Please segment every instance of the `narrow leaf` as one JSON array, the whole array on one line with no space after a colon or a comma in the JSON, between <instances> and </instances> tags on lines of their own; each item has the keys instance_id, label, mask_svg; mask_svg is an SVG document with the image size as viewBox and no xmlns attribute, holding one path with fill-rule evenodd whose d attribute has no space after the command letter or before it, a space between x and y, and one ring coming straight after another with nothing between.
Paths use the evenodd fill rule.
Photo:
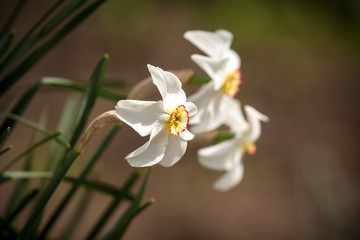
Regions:
<instances>
[{"instance_id":1,"label":"narrow leaf","mask_svg":"<svg viewBox=\"0 0 360 240\"><path fill-rule=\"evenodd\" d=\"M14 10L9 17L6 23L3 28L1 33L0 36L2 36L8 32L13 26L14 21L16 20L19 14L19 13L24 6L27 1L28 0L19 0Z\"/></svg>"},{"instance_id":2,"label":"narrow leaf","mask_svg":"<svg viewBox=\"0 0 360 240\"><path fill-rule=\"evenodd\" d=\"M10 132L10 127L8 127L3 131L2 132L2 133L0 137L0 150L1 150Z\"/></svg>"},{"instance_id":3,"label":"narrow leaf","mask_svg":"<svg viewBox=\"0 0 360 240\"><path fill-rule=\"evenodd\" d=\"M83 96L79 109L78 114L74 122L74 126L71 132L72 134L69 139L71 146L75 146L76 143L81 133L85 126L87 121L100 89L105 73L107 65L108 59L108 55L104 55L104 56L100 61L96 67L90 79L89 85Z\"/></svg>"},{"instance_id":4,"label":"narrow leaf","mask_svg":"<svg viewBox=\"0 0 360 240\"><path fill-rule=\"evenodd\" d=\"M235 136L235 134L231 132L219 132L215 137L213 141L215 142L219 142L231 139Z\"/></svg>"},{"instance_id":5,"label":"narrow leaf","mask_svg":"<svg viewBox=\"0 0 360 240\"><path fill-rule=\"evenodd\" d=\"M207 76L192 76L187 83L188 84L205 84L211 81L211 78Z\"/></svg>"},{"instance_id":6,"label":"narrow leaf","mask_svg":"<svg viewBox=\"0 0 360 240\"><path fill-rule=\"evenodd\" d=\"M58 218L63 211L64 213L64 209L68 204L75 192L85 179L86 175L92 170L95 164L99 159L102 154L119 128L119 126L114 126L104 140L87 165L84 169L80 175L75 181L71 188L58 206L55 210L47 223L38 238L39 239L44 239L47 234Z\"/></svg>"},{"instance_id":7,"label":"narrow leaf","mask_svg":"<svg viewBox=\"0 0 360 240\"><path fill-rule=\"evenodd\" d=\"M9 113L5 113L0 111L0 116L9 118L21 123L49 137L53 135L54 134L49 132L40 125L33 122L27 119L22 117L15 114ZM66 147L68 148L70 147L69 143L65 142L65 141L57 136L56 135L55 140L58 142L62 144Z\"/></svg>"},{"instance_id":8,"label":"narrow leaf","mask_svg":"<svg viewBox=\"0 0 360 240\"><path fill-rule=\"evenodd\" d=\"M68 150L60 164L57 168L56 172L54 176L49 183L47 187L43 193L40 197L29 218L21 232L20 231L19 239L26 239L28 235L36 229L36 224L47 203L57 188L62 179L64 178L67 172L80 153L80 152L73 148ZM90 80L89 86L85 93L80 106L79 113L75 121L74 127L75 126L73 134L70 138L70 143L73 146L76 142L82 131L87 120L94 103L102 82L108 60L108 56L104 56L99 63L96 68Z\"/></svg>"},{"instance_id":9,"label":"narrow leaf","mask_svg":"<svg viewBox=\"0 0 360 240\"><path fill-rule=\"evenodd\" d=\"M96 225L92 229L86 239L89 240L95 239L104 226L115 211L119 204L125 199L126 195L127 194L128 194L132 187L140 177L140 172L138 171L134 171L125 184L121 192L120 190L119 193L115 195L115 197L112 202L107 208L104 212L100 219L98 221ZM131 200L135 202L135 199Z\"/></svg>"},{"instance_id":10,"label":"narrow leaf","mask_svg":"<svg viewBox=\"0 0 360 240\"><path fill-rule=\"evenodd\" d=\"M39 190L37 189L35 189L29 193L25 196L23 198L15 208L10 214L7 218L7 220L9 223L12 222L15 217L29 204L34 197L36 197L39 192Z\"/></svg>"},{"instance_id":11,"label":"narrow leaf","mask_svg":"<svg viewBox=\"0 0 360 240\"><path fill-rule=\"evenodd\" d=\"M13 30L11 31L10 31L6 34L0 38L0 62L3 57L4 57L8 50L10 46L14 36L15 31Z\"/></svg>"},{"instance_id":12,"label":"narrow leaf","mask_svg":"<svg viewBox=\"0 0 360 240\"><path fill-rule=\"evenodd\" d=\"M52 86L64 88L80 92L85 92L87 85L78 83L65 79L53 77L45 77L41 79L41 84L44 85L50 85ZM107 90L103 88L101 88L99 92L99 97L110 100L114 101L118 101L122 99L126 99L126 96L117 94Z\"/></svg>"},{"instance_id":13,"label":"narrow leaf","mask_svg":"<svg viewBox=\"0 0 360 240\"><path fill-rule=\"evenodd\" d=\"M11 114L21 116L31 101L38 89L40 85L39 83L35 83L28 91L26 91L18 102L14 107L11 112ZM7 128L9 127L12 128L15 126L17 120L7 117L2 125L0 130L3 131Z\"/></svg>"},{"instance_id":14,"label":"narrow leaf","mask_svg":"<svg viewBox=\"0 0 360 240\"><path fill-rule=\"evenodd\" d=\"M0 151L0 156L4 154L10 150L12 149L12 145L8 146L10 147L5 148L5 149Z\"/></svg>"},{"instance_id":15,"label":"narrow leaf","mask_svg":"<svg viewBox=\"0 0 360 240\"><path fill-rule=\"evenodd\" d=\"M128 209L118 221L115 225L102 239L103 240L116 239L120 239L125 232L139 208L147 183L151 170L152 169L149 169L142 185L140 190L138 194L132 202Z\"/></svg>"},{"instance_id":16,"label":"narrow leaf","mask_svg":"<svg viewBox=\"0 0 360 240\"><path fill-rule=\"evenodd\" d=\"M22 62L12 71L2 79L0 81L0 96L5 92L25 73L52 48L70 32L86 19L89 15L99 7L105 0L97 0L88 6L83 10L79 13L70 21L63 27L52 37L46 42L35 50Z\"/></svg>"},{"instance_id":17,"label":"narrow leaf","mask_svg":"<svg viewBox=\"0 0 360 240\"><path fill-rule=\"evenodd\" d=\"M0 182L2 182L10 180L28 179L31 178L50 178L54 175L53 174L52 172L46 172L24 171L6 171L8 172L4 172L0 173Z\"/></svg>"},{"instance_id":18,"label":"narrow leaf","mask_svg":"<svg viewBox=\"0 0 360 240\"><path fill-rule=\"evenodd\" d=\"M58 0L40 19L27 33L20 41L12 50L0 64L0 74L2 73L9 67L14 63L15 63L18 58L24 54L30 49L39 41L47 35L60 24L73 12L79 8L84 2L84 0L75 0L71 2L67 5L50 19L39 31L35 32L45 21L65 0Z\"/></svg>"},{"instance_id":19,"label":"narrow leaf","mask_svg":"<svg viewBox=\"0 0 360 240\"><path fill-rule=\"evenodd\" d=\"M87 189L90 190L98 191L102 193L114 196L121 194L124 194L124 198L128 200L132 200L134 197L128 193L124 192L124 190L122 189L118 189L114 186L103 182L91 180L85 180L80 184L83 186ZM65 176L64 180L69 182L74 183L76 182L77 178L69 176Z\"/></svg>"}]
</instances>

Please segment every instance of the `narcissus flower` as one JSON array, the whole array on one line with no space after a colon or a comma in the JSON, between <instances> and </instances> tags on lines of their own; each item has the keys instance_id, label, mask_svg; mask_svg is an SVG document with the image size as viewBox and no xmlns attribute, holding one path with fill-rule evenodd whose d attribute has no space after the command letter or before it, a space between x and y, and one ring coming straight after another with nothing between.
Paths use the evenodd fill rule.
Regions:
<instances>
[{"instance_id":1,"label":"narcissus flower","mask_svg":"<svg viewBox=\"0 0 360 240\"><path fill-rule=\"evenodd\" d=\"M268 121L268 117L262 114L252 107L250 106L245 106L245 110L247 117L247 123L245 120L240 109L240 104L238 104L238 110L234 109L228 119L227 123L231 130L235 134L234 138L209 147L203 148L198 151L198 158L201 165L214 170L226 171L227 172L214 183L214 189L221 191L226 191L232 188L242 180L244 169L242 158L245 152L249 153L251 155L256 152L256 147L255 143L258 139L260 137L261 131L260 121Z\"/></svg>"},{"instance_id":2,"label":"narcissus flower","mask_svg":"<svg viewBox=\"0 0 360 240\"><path fill-rule=\"evenodd\" d=\"M213 80L203 86L202 86L198 92L188 98L197 105L199 111L197 115L191 119L190 124L197 125L192 128L194 132L199 133L209 131L215 129L221 125L227 117L228 107L228 102L238 93L241 82L240 58L238 54L230 48L233 37L231 33L225 30L219 30L215 32L197 30L195 31L189 31L184 34L184 37L209 56L204 56L196 54L191 56L192 60L198 64L208 75Z\"/></svg>"},{"instance_id":3,"label":"narcissus flower","mask_svg":"<svg viewBox=\"0 0 360 240\"><path fill-rule=\"evenodd\" d=\"M142 136L150 135L149 141L125 157L130 165L136 167L145 167L157 164L167 167L171 166L181 159L185 152L187 147L187 141L193 139L194 135L188 131L187 127L190 117L194 115L197 111L195 104L187 101L185 93L182 89L182 85L179 79L173 74L154 66L148 65L153 82L158 89L162 97L162 101L150 101L128 100L122 100L117 103L116 110L118 117L136 131Z\"/></svg>"}]
</instances>

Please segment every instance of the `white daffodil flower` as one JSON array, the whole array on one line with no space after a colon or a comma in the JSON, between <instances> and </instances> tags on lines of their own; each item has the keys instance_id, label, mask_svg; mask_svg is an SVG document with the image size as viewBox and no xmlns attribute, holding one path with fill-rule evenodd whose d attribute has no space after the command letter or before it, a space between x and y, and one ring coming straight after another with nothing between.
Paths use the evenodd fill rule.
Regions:
<instances>
[{"instance_id":1,"label":"white daffodil flower","mask_svg":"<svg viewBox=\"0 0 360 240\"><path fill-rule=\"evenodd\" d=\"M174 165L185 153L187 146L187 141L193 139L194 135L188 131L187 127L190 117L197 112L197 107L192 103L187 101L185 93L182 89L182 85L179 79L173 74L148 64L148 68L154 83L158 89L162 97L162 101L150 101L128 100L122 100L117 103L116 110L118 117L136 131L142 136L146 136L150 134L150 140L134 151L126 156L126 158L130 165L134 167L146 167L158 164L167 167Z\"/></svg>"},{"instance_id":2,"label":"white daffodil flower","mask_svg":"<svg viewBox=\"0 0 360 240\"><path fill-rule=\"evenodd\" d=\"M238 93L241 82L241 72L240 68L241 64L239 55L230 48L233 37L231 33L225 30L219 30L215 32L197 30L195 31L189 31L184 34L184 37L209 56L204 56L196 54L191 56L192 60L198 64L209 76L213 80L201 87L197 93L189 97L189 100L195 103L198 108L198 113L195 117L191 119L190 124L197 125L192 128L192 132L199 133L206 132L215 129L221 125L227 117L228 107L229 103L234 96Z\"/></svg>"},{"instance_id":3,"label":"white daffodil flower","mask_svg":"<svg viewBox=\"0 0 360 240\"><path fill-rule=\"evenodd\" d=\"M240 105L238 102L238 110L233 112L229 117L227 123L231 129L235 134L234 138L209 147L203 148L198 151L198 158L201 165L214 170L226 171L227 172L214 183L214 189L221 191L226 191L232 188L240 182L243 177L244 167L242 161L242 157L246 151L251 155L256 152L256 147L255 143L258 139L260 137L261 131L260 121L269 121L268 117L262 114L249 105L244 107L248 121L246 122L241 112Z\"/></svg>"}]
</instances>

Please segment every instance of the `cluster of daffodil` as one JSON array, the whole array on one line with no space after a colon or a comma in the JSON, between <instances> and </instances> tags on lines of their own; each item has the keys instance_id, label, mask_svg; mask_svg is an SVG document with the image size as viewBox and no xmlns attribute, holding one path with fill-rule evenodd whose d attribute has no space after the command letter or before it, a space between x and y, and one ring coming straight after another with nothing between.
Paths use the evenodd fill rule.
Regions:
<instances>
[{"instance_id":1,"label":"cluster of daffodil","mask_svg":"<svg viewBox=\"0 0 360 240\"><path fill-rule=\"evenodd\" d=\"M200 88L198 92L188 98L182 88L182 84L177 76L160 68L148 65L153 84L155 84L162 97L162 101L121 100L117 103L116 110L117 117L130 126L142 136L150 135L150 139L143 145L126 156L128 163L134 167L146 167L159 164L165 167L170 167L180 160L186 150L188 141L193 139L194 135L212 131L223 125L227 126L234 135L232 139L198 150L198 159L200 164L208 168L227 172L220 179L215 182L214 188L221 191L225 191L233 187L240 182L243 176L243 165L241 160L244 153L254 154L256 150L255 142L261 134L260 121L268 121L267 117L249 105L244 107L246 114L247 120L243 117L240 102L234 98L239 91L241 81L240 58L238 54L230 48L233 37L231 33L225 30L219 30L215 32L201 31L187 31L183 36L208 56L195 54L191 56L192 60L207 73L212 80ZM190 124L191 133L188 129Z\"/></svg>"}]
</instances>

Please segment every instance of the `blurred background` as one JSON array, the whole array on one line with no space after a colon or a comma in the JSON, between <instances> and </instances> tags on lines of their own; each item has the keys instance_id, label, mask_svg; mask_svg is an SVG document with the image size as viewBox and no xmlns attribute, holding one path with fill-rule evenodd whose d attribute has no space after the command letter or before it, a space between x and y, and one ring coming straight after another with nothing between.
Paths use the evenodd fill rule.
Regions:
<instances>
[{"instance_id":1,"label":"blurred background","mask_svg":"<svg viewBox=\"0 0 360 240\"><path fill-rule=\"evenodd\" d=\"M116 81L126 83L126 89L116 90L124 93L139 81L149 75L145 64L149 63L167 70L194 69L196 75L205 75L190 58L191 53L202 53L183 38L184 31L199 29L213 31L225 28L234 34L233 49L240 54L242 62L243 83L238 97L242 103L253 106L270 118L271 122L262 124L263 133L257 145L258 149L256 155L244 157L245 173L243 181L229 192L222 193L212 190L212 184L223 173L201 168L196 159L197 146L189 144L189 149L183 159L171 168L156 167L152 173L146 192L145 199L155 197L156 203L136 218L125 235L125 239L328 239L359 239L360 213L359 103L360 57L360 2L356 0L319 0L315 1L257 0L232 1L198 0L167 1L163 0L110 0L50 52L9 91L2 101L10 103L30 86L44 76L52 76L87 82L97 62L105 52L111 56L104 84ZM120 186L132 170L123 158L147 140L128 127L123 127L105 153L93 173L97 179ZM24 116L37 122L44 110L49 118L48 129L55 130L68 92L49 87L39 91ZM17 41L55 1L39 0L29 0L15 24ZM82 239L110 201L109 197L94 193L80 225L76 230L74 239ZM13 145L13 150L6 155L10 158L28 147L33 131L18 124L7 143ZM104 131L93 139L82 156L70 170L71 174L77 174L87 161L93 146L97 146L102 140ZM56 239L60 235L79 199L75 198L50 235ZM4 211L14 183L0 185L0 212ZM17 1L2 0L0 10L0 25L5 21ZM92 117L113 109L116 103L98 99ZM63 184L49 204L57 204L57 198L70 186ZM188 93L194 92L198 86L186 86ZM38 155L40 170L43 162L41 151ZM2 159L0 166L5 165L6 159ZM116 218L106 228L111 228ZM21 163L11 169L20 168ZM11 109L6 104L2 108ZM19 219L19 227L24 221Z\"/></svg>"}]
</instances>

